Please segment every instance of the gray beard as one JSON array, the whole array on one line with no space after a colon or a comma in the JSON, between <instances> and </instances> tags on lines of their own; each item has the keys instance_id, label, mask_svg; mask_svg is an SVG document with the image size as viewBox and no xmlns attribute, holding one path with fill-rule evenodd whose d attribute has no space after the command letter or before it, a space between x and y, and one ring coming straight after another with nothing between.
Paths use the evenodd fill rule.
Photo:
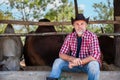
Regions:
<instances>
[{"instance_id":1,"label":"gray beard","mask_svg":"<svg viewBox=\"0 0 120 80\"><path fill-rule=\"evenodd\" d=\"M83 31L81 31L76 33L79 35L82 35L83 33Z\"/></svg>"}]
</instances>

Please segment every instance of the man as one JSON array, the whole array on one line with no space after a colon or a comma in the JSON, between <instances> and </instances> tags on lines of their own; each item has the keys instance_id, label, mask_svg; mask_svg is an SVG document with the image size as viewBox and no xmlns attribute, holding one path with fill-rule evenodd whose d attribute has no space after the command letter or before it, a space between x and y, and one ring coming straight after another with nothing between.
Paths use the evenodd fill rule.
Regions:
<instances>
[{"instance_id":1,"label":"man","mask_svg":"<svg viewBox=\"0 0 120 80\"><path fill-rule=\"evenodd\" d=\"M64 70L64 71L81 72L81 71L87 73L88 75L88 80L99 80L100 68L100 49L98 40L96 35L93 33L87 30L86 30L89 19L90 18L85 18L83 14L78 14L75 19L71 18L71 21L73 26L75 30L75 31L70 34L66 37L64 42L59 53L59 57L61 58L56 59L53 64L52 70L49 76L48 78L47 76L47 80L58 80L58 79L60 76L62 71Z\"/></svg>"}]
</instances>

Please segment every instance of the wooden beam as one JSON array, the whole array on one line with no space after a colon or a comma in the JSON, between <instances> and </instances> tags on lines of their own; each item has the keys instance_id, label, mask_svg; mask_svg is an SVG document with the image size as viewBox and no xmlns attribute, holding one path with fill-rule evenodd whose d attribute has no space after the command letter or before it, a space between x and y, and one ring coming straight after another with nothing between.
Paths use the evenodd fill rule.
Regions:
<instances>
[{"instance_id":1,"label":"wooden beam","mask_svg":"<svg viewBox=\"0 0 120 80\"><path fill-rule=\"evenodd\" d=\"M75 18L78 14L78 7L77 0L74 0L75 8Z\"/></svg>"},{"instance_id":2,"label":"wooden beam","mask_svg":"<svg viewBox=\"0 0 120 80\"><path fill-rule=\"evenodd\" d=\"M67 35L69 33L61 32L48 32L46 33L28 33L30 34L26 33L15 33L11 34L13 33L7 34L0 34L0 37L4 37L13 36L49 36L62 35Z\"/></svg>"},{"instance_id":3,"label":"wooden beam","mask_svg":"<svg viewBox=\"0 0 120 80\"><path fill-rule=\"evenodd\" d=\"M119 66L120 68L120 36L118 36L114 38L115 43L114 48L115 46L115 65ZM120 0L114 0L114 20L120 20L120 16L119 18L120 14ZM114 32L116 33L120 33L120 24L115 24L114 27Z\"/></svg>"},{"instance_id":4,"label":"wooden beam","mask_svg":"<svg viewBox=\"0 0 120 80\"><path fill-rule=\"evenodd\" d=\"M26 33L22 33L8 34L0 34L0 37L4 37L13 36L18 36L16 37L21 36L51 36L62 35L66 35L70 33L62 32L48 32L46 33L29 33L31 34ZM99 34L95 34L98 36L120 36L120 33L97 33Z\"/></svg>"},{"instance_id":5,"label":"wooden beam","mask_svg":"<svg viewBox=\"0 0 120 80\"><path fill-rule=\"evenodd\" d=\"M71 25L71 23L69 22L37 22L29 21L25 21L11 20L0 20L0 24L13 24L26 25L43 25L48 26L53 25L57 26L58 25Z\"/></svg>"},{"instance_id":6,"label":"wooden beam","mask_svg":"<svg viewBox=\"0 0 120 80\"><path fill-rule=\"evenodd\" d=\"M0 20L0 24L11 24L24 25L43 25L48 26L52 25L56 26L61 25L72 25L71 22L66 22L68 21L64 22L37 22L29 21L25 21L11 20ZM120 20L116 21L110 20L99 20L97 21L90 21L89 24L120 24Z\"/></svg>"},{"instance_id":7,"label":"wooden beam","mask_svg":"<svg viewBox=\"0 0 120 80\"><path fill-rule=\"evenodd\" d=\"M120 20L120 16L115 16L115 20Z\"/></svg>"}]
</instances>

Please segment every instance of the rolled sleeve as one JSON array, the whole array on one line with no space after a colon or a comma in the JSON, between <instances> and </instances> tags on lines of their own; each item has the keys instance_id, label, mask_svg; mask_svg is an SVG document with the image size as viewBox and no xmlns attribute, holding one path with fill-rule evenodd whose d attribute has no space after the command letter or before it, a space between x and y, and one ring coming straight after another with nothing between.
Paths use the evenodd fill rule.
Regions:
<instances>
[{"instance_id":1,"label":"rolled sleeve","mask_svg":"<svg viewBox=\"0 0 120 80\"><path fill-rule=\"evenodd\" d=\"M100 50L98 39L96 35L94 36L92 37L94 38L92 38L89 51L90 51L90 55L96 59L97 60L99 60L101 55Z\"/></svg>"},{"instance_id":2,"label":"rolled sleeve","mask_svg":"<svg viewBox=\"0 0 120 80\"><path fill-rule=\"evenodd\" d=\"M62 54L68 54L70 51L69 38L69 37L68 35L65 39L63 44L61 48L59 53Z\"/></svg>"}]
</instances>

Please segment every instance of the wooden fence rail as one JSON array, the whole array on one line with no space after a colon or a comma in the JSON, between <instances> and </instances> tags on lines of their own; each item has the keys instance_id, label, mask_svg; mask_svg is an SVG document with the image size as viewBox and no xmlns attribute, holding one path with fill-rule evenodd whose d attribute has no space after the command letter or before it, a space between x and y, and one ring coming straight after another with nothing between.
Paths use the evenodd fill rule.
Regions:
<instances>
[{"instance_id":1,"label":"wooden fence rail","mask_svg":"<svg viewBox=\"0 0 120 80\"><path fill-rule=\"evenodd\" d=\"M0 37L9 36L48 36L53 35L51 36L60 35L66 35L70 33L60 32L48 32L46 33L29 33L31 34L26 33L22 33L10 34L0 34ZM96 35L100 36L104 36L102 35L107 36L120 36L120 33L100 33Z\"/></svg>"},{"instance_id":2,"label":"wooden fence rail","mask_svg":"<svg viewBox=\"0 0 120 80\"><path fill-rule=\"evenodd\" d=\"M56 26L61 25L71 25L71 24L70 20L69 22L37 22L29 21L25 21L11 20L0 20L0 24L12 24L25 25L46 25L44 26L52 25ZM120 21L106 20L100 20L96 21L90 21L89 24L120 24Z\"/></svg>"},{"instance_id":3,"label":"wooden fence rail","mask_svg":"<svg viewBox=\"0 0 120 80\"><path fill-rule=\"evenodd\" d=\"M26 21L11 20L0 20L0 24L9 24L24 25L42 25L47 26L54 25L52 26L65 25L71 25L71 22L40 22ZM0 37L5 36L41 36L56 35L66 35L69 33L61 32L50 32L46 33L36 33L38 34L34 33L29 34L27 33L23 33L9 34L0 34ZM120 21L106 20L100 20L96 21L90 21L89 24L120 24ZM100 33L102 34L97 34L99 37L99 35L114 36L120 36L120 33Z\"/></svg>"}]
</instances>

